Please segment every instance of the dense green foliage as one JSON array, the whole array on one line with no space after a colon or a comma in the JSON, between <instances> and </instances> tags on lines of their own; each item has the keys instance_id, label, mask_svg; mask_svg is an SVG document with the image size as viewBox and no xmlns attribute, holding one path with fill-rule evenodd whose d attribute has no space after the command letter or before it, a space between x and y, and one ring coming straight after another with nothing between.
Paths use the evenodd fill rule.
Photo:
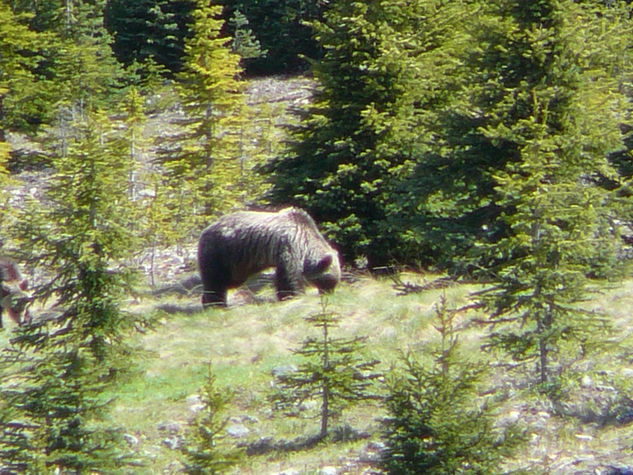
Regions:
<instances>
[{"instance_id":1,"label":"dense green foliage","mask_svg":"<svg viewBox=\"0 0 633 475\"><path fill-rule=\"evenodd\" d=\"M245 62L245 67L248 73L265 74L292 73L306 69L308 65L306 58L318 59L321 54L321 49L318 43L314 40L312 30L307 22L320 19L328 6L328 2L321 0L219 0L219 4L226 5L224 15L227 20L233 17L236 11L245 16L253 33L254 38L259 42L266 54L249 60Z\"/></svg>"},{"instance_id":2,"label":"dense green foliage","mask_svg":"<svg viewBox=\"0 0 633 475\"><path fill-rule=\"evenodd\" d=\"M109 36L103 26L103 11L106 1L86 2L60 1L43 2L0 2L2 13L2 23L6 22L10 29L5 31L0 44L4 63L1 72L9 76L0 79L8 89L2 100L0 115L2 129L34 131L43 124L49 124L57 120L66 121L68 115L82 114L93 106L106 106L110 104L114 90L118 85L119 69L109 46Z\"/></svg>"},{"instance_id":3,"label":"dense green foliage","mask_svg":"<svg viewBox=\"0 0 633 475\"><path fill-rule=\"evenodd\" d=\"M523 2L430 2L419 0L390 6L384 2L339 2L327 11L324 21L316 25L317 37L325 49L325 58L314 66L321 87L295 135L293 150L270 165L273 203L292 202L310 209L350 262L364 255L372 266L393 262L433 264L471 273L490 265L492 254L472 253L478 243L492 244L511 231L505 217L515 211L497 178L523 163L519 152L525 144L511 135L513 127L528 119L534 101L555 101L538 105L543 112L572 102L575 108L566 110L579 116L568 128L585 159L600 156L602 160L623 145L621 126L628 114L628 100L620 94L627 62L627 15L619 6L576 5L565 21L565 42L583 44L582 53L571 62L576 50L574 44L561 65L567 76L546 76L551 62L567 44L549 43L547 19ZM543 78L553 87L576 89L575 96L561 97L532 96L531 91L548 87ZM605 177L618 182L611 172L597 163L583 172L583 176ZM525 33L523 38L512 15L521 15ZM552 109L545 118L555 126L559 120ZM552 131L544 130L545 137L553 140ZM565 11L566 5L556 5L557 11ZM584 180L584 186L591 187L591 180Z\"/></svg>"},{"instance_id":4,"label":"dense green foliage","mask_svg":"<svg viewBox=\"0 0 633 475\"><path fill-rule=\"evenodd\" d=\"M114 39L113 49L119 61L127 67L135 63L142 64L150 61L161 66L172 75L181 71L184 64L184 55L185 41L191 35L190 26L192 19L191 14L196 2L190 0L146 0L130 2L125 0L110 0L107 5L105 16L106 27Z\"/></svg>"},{"instance_id":5,"label":"dense green foliage","mask_svg":"<svg viewBox=\"0 0 633 475\"><path fill-rule=\"evenodd\" d=\"M446 302L442 301L438 307L436 328L441 336L439 348L426 350L432 357L432 364L422 364L410 353L403 358L403 366L393 373L388 380L388 395L387 400L388 416L384 421L384 438L387 444L387 451L383 459L383 465L389 474L466 474L499 473L499 462L506 456L511 455L523 440L520 428L512 424L502 428L494 426L494 404L480 400L478 387L483 379L486 369L479 364L467 360L458 343L458 333L455 327L455 314L446 308Z\"/></svg>"},{"instance_id":6,"label":"dense green foliage","mask_svg":"<svg viewBox=\"0 0 633 475\"><path fill-rule=\"evenodd\" d=\"M47 94L47 87L42 87L42 74L39 69L43 58L43 50L49 43L51 38L47 35L38 34L29 27L29 21L33 16L25 13L16 13L6 4L0 2L0 88L0 139L4 140L6 129L16 128L31 129L33 125L42 121L42 117L48 114L50 98Z\"/></svg>"},{"instance_id":7,"label":"dense green foliage","mask_svg":"<svg viewBox=\"0 0 633 475\"><path fill-rule=\"evenodd\" d=\"M224 22L220 16L221 7L217 5L207 6L207 2L198 0L193 11L193 35L186 46L186 60L183 72L179 76L180 81L179 94L186 116L181 123L182 131L169 139L173 146L164 150L160 158L170 177L171 206L178 228L188 237L185 231L193 229L198 232L202 226L222 205L227 209L235 202L230 200L235 194L240 173L240 129L244 120L244 103L241 93L242 83L238 80L240 56L229 48L230 39L222 36L221 31Z\"/></svg>"},{"instance_id":8,"label":"dense green foliage","mask_svg":"<svg viewBox=\"0 0 633 475\"><path fill-rule=\"evenodd\" d=\"M238 37L245 33L252 45L257 44L260 53L242 55L247 73L262 74L296 73L309 67L304 57L315 58L320 57L320 49L307 22L320 18L328 3L321 0L285 0L281 1L259 0L247 0L233 1L219 0L213 4L223 5L222 17L225 23L224 33L236 38L236 47L240 46ZM127 66L136 63L140 64L150 60L165 68L170 76L181 71L185 61L184 43L193 35L193 22L192 13L195 8L195 2L191 0L145 0L137 2L128 2L124 0L109 0L106 12L107 29L114 38L113 48L118 59Z\"/></svg>"},{"instance_id":9,"label":"dense green foliage","mask_svg":"<svg viewBox=\"0 0 633 475\"><path fill-rule=\"evenodd\" d=\"M266 55L266 50L262 50L261 45L249 27L249 20L237 9L228 22L228 27L232 41L232 50L240 55L243 60L260 58Z\"/></svg>"},{"instance_id":10,"label":"dense green foliage","mask_svg":"<svg viewBox=\"0 0 633 475\"><path fill-rule=\"evenodd\" d=\"M1 362L0 455L9 472L116 470L125 458L117 431L102 428L103 392L126 367L129 350L123 341L128 320L118 307L126 288L134 247L191 246L199 230L215 215L246 205L297 205L307 209L349 263L375 267L393 264L436 266L456 275L480 278L488 286L474 297L487 314L490 333L485 346L502 348L516 360L537 368L541 383L551 383L569 360L583 357L609 328L607 321L581 307L595 277L613 277L630 252L631 196L631 7L622 1L526 0L284 1L120 0L0 0L0 240L38 274L37 305L59 307L56 316L20 328ZM408 358L401 378L394 379L388 406L394 417L387 432L393 459L390 471L461 470L479 462L485 472L498 457L488 450L495 438L485 410L467 406L480 374L471 365L454 362L457 347L449 337L431 369ZM364 398L367 381L361 374L372 365L353 358L362 339L338 340L328 337L333 315L325 310L311 321L323 331L323 339L307 339L298 353L314 360L286 379L281 402L320 397L322 438L338 402ZM292 127L281 130L274 107L244 100L244 71L260 73L306 71L302 54L310 58L316 91ZM16 163L12 168L47 163L50 182L17 210L8 171L14 131L33 143L41 159ZM149 110L162 112L165 103L171 115L170 130L147 128ZM464 449L474 438L485 445L483 458ZM220 402L207 387L209 418ZM218 426L207 418L211 437L200 444L212 444ZM277 149L289 130L291 144L279 154ZM458 427L468 435L454 442ZM268 160L257 178L252 170Z\"/></svg>"},{"instance_id":11,"label":"dense green foliage","mask_svg":"<svg viewBox=\"0 0 633 475\"><path fill-rule=\"evenodd\" d=\"M67 154L55 158L56 173L50 178L46 196L48 206L44 208L36 201L23 211L15 237L25 262L34 267L39 266L49 275L46 283L38 288L37 297L42 301L53 301L56 307L51 314L43 314L19 328L0 358L1 385L0 426L0 465L3 473L30 473L105 471L113 473L130 459L119 431L102 423L109 402L102 397L103 392L131 367L129 359L132 351L122 339L135 320L120 310L119 303L129 279L129 270L113 272L109 266L128 256L133 245L125 212L128 162L119 160L117 143L110 134L109 124L103 115L93 114L83 123L74 124L78 135L67 145ZM112 199L112 194L119 195L119 200Z\"/></svg>"},{"instance_id":12,"label":"dense green foliage","mask_svg":"<svg viewBox=\"0 0 633 475\"><path fill-rule=\"evenodd\" d=\"M422 157L432 156L434 148L442 146L437 128L438 112L448 107L459 73L450 54L461 49L460 25L462 3L454 2L439 5L429 2L408 2L394 6L380 1L338 3L328 10L324 22L316 25L319 40L325 50L325 56L315 67L315 74L321 86L301 125L295 133L296 142L289 154L273 162L269 168L274 185L271 195L273 203L291 202L309 209L350 262L364 255L371 266L421 259L424 245L403 226L405 220L417 212L418 200L422 198L416 191L400 185L414 174ZM410 239L414 246L405 245Z\"/></svg>"},{"instance_id":13,"label":"dense green foliage","mask_svg":"<svg viewBox=\"0 0 633 475\"><path fill-rule=\"evenodd\" d=\"M596 342L601 320L574 304L587 296L587 275L605 268L613 270L617 246L610 221L619 216L611 192L596 184L600 176L616 180L617 172L610 167L608 153L623 147L618 118L628 115L627 99L619 95L618 77L612 77L604 67L621 61L618 40L630 33L626 26L627 12L614 8L601 13L571 1L545 1L526 9L508 7L501 2L495 5L488 24L480 30L503 46L504 56L499 58L491 51L483 51L480 69L487 77L496 79L483 91L489 108L486 124L479 129L509 161L493 175L497 204L503 211L493 225L505 230L498 240L481 244L477 251L488 264L486 271L494 277L496 284L481 295L495 322L493 342L501 345L522 360L537 358L541 382L548 380L550 357L562 340L577 340L580 344L579 352L586 352L588 341ZM517 71L499 77L500 64L516 64ZM602 47L586 43L587 36L599 36ZM577 21L582 21L584 29L578 30Z\"/></svg>"}]
</instances>

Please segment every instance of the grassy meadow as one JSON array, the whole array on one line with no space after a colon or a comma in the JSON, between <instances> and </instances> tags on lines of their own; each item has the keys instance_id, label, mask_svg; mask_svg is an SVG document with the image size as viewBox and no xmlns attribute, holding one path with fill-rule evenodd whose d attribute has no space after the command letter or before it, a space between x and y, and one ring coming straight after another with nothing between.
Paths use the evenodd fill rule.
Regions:
<instances>
[{"instance_id":1,"label":"grassy meadow","mask_svg":"<svg viewBox=\"0 0 633 475\"><path fill-rule=\"evenodd\" d=\"M229 296L231 308L159 315L155 329L137 337L139 345L148 351L140 361L141 374L120 388L114 413L115 422L139 438L139 449L148 453L153 460L153 474L177 468L178 453L168 449L163 443L168 431L157 429L161 424L174 422L183 429L193 414L187 401L197 394L211 368L217 379L217 385L231 391L233 395L229 426L235 422L250 429L249 437L235 439L235 443L249 443L268 437L282 441L289 441L318 433L319 425L314 407L294 418L275 411L268 399L274 380L272 372L275 368L299 364L299 358L293 353L307 336L318 336L318 332L304 318L321 310L321 300L313 288L303 297L276 303L272 286L257 294L258 303L234 303L239 296ZM381 359L381 369L387 371L403 351L415 351L434 335L432 323L438 292L397 297L389 279L376 279L365 276L352 283L344 283L327 300L328 309L339 314L341 324L331 332L334 337L367 336L365 350L367 359ZM334 432L345 425L370 437L361 440L324 444L302 451L278 452L248 457L236 473L277 473L292 469L301 473L317 473L321 467L347 467L354 473L361 473L368 467L358 460L359 453L378 436L378 420L383 410L378 403L363 403L344 412L342 419L331 424ZM469 291L465 286L446 290L450 299L464 301ZM172 297L164 297L173 307L189 305L193 297ZM143 311L162 302L144 299L131 311Z\"/></svg>"},{"instance_id":2,"label":"grassy meadow","mask_svg":"<svg viewBox=\"0 0 633 475\"><path fill-rule=\"evenodd\" d=\"M321 300L313 288L297 299L276 303L272 287L267 287L255 296L256 303L243 303L238 290L231 293L229 309L201 310L198 295L145 296L125 305L130 312L155 315L155 327L133 336L133 344L142 350L134 362L135 372L116 389L111 408L112 426L122 427L134 451L146 462L136 473L178 473L181 468L179 445L199 403L197 396L210 370L217 376L217 386L233 394L226 416L230 419L226 429L239 427L244 433L238 437L227 436L226 443L247 446L264 439L275 442L298 440L318 433L317 404L309 405L292 418L274 409L268 398L274 384L273 369L300 364L294 352L306 337L319 334L304 318L321 310ZM499 471L519 469L536 473L595 473L599 467L633 467L633 434L628 415L633 412L630 396L633 355L630 326L633 297L633 279L617 286L606 286L584 305L611 318L614 330L597 349L579 360L568 362L561 397L552 399L534 391L535 368L518 367L501 354L481 351L487 328L475 322L485 316L475 311L458 312L456 319L463 357L489 367L491 373L482 391L499 402L498 423L518 422L528 431L528 444ZM330 332L333 337L367 336L364 358L381 360L380 369L386 373L399 365L401 356L410 351L422 361L430 361L429 350L437 341L436 306L444 296L450 309L470 304L469 296L478 286L458 283L444 288L398 296L391 278L360 275L352 282L343 282L327 300L328 309L340 315L340 325ZM233 473L254 474L381 473L370 464L380 438L380 419L386 415L379 402L364 402L347 409L340 419L332 422L330 440L310 448L271 451L246 457ZM404 274L399 277L406 282L424 283L435 279L434 275ZM0 336L4 345L11 334L11 327ZM156 309L169 303L170 313Z\"/></svg>"}]
</instances>

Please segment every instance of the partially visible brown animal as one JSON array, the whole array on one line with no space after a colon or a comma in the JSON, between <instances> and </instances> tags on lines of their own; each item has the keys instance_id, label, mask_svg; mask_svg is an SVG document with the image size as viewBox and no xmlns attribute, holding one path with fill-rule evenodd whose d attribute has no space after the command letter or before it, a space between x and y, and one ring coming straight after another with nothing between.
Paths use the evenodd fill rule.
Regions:
<instances>
[{"instance_id":1,"label":"partially visible brown animal","mask_svg":"<svg viewBox=\"0 0 633 475\"><path fill-rule=\"evenodd\" d=\"M305 280L323 291L332 291L341 279L340 263L337 251L330 246L318 230L314 220L304 211L297 208L287 208L276 212L241 211L224 216L204 230L199 240L198 253L198 264L203 287L202 303L204 307L227 304L227 289L237 287L242 284L252 275L270 267L276 267L275 284L279 301L291 297L303 291Z\"/></svg>"},{"instance_id":2,"label":"partially visible brown animal","mask_svg":"<svg viewBox=\"0 0 633 475\"><path fill-rule=\"evenodd\" d=\"M3 310L6 310L9 317L18 324L22 324L25 321L29 320L29 315L27 306L31 301L31 297L24 292L28 289L28 281L23 276L15 262L9 258L0 256L0 328L3 328L2 316Z\"/></svg>"}]
</instances>

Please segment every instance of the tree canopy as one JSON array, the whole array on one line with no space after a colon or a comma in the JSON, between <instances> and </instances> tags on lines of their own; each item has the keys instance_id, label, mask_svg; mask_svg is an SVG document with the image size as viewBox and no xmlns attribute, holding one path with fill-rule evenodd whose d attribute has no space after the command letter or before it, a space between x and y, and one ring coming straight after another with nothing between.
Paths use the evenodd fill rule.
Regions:
<instances>
[{"instance_id":1,"label":"tree canopy","mask_svg":"<svg viewBox=\"0 0 633 475\"><path fill-rule=\"evenodd\" d=\"M384 2L339 2L328 10L323 21L315 23L317 38L325 49L324 58L313 66L320 88L295 132L293 145L287 154L272 162L268 170L273 186L269 199L274 203L291 202L309 209L351 262L364 255L372 266L395 263L434 265L470 273L489 267L499 253L478 252L513 232L508 220L518 210L503 182L503 175L524 178L527 144L539 136L550 144L536 152L539 160L547 160L545 153L556 155L555 163L572 173L565 178L588 192L608 180L615 189L623 184L609 165L608 157L623 148L623 129L629 115L629 101L625 93L629 19L625 4L602 6L591 3L538 2L538 8L530 2L429 2L420 0L388 5Z\"/></svg>"}]
</instances>

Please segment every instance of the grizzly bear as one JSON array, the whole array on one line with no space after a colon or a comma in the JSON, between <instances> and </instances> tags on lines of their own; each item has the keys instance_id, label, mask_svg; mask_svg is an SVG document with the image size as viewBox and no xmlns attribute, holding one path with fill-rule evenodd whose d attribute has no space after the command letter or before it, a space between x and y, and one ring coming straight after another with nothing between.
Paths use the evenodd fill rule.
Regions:
<instances>
[{"instance_id":1,"label":"grizzly bear","mask_svg":"<svg viewBox=\"0 0 633 475\"><path fill-rule=\"evenodd\" d=\"M6 310L9 317L18 324L20 324L29 319L27 304L31 302L30 298L25 292L28 288L28 281L22 275L16 263L12 260L6 257L0 256L0 328L3 328L2 316L3 310Z\"/></svg>"},{"instance_id":2,"label":"grizzly bear","mask_svg":"<svg viewBox=\"0 0 633 475\"><path fill-rule=\"evenodd\" d=\"M318 230L314 221L304 210L290 207L276 212L243 211L223 216L203 231L198 245L198 264L203 287L202 303L204 307L227 304L227 290L241 285L252 275L270 267L276 267L275 283L278 300L282 300L302 293L305 280L317 287L320 292L333 290L340 280L341 270L337 251L330 246Z\"/></svg>"}]
</instances>

